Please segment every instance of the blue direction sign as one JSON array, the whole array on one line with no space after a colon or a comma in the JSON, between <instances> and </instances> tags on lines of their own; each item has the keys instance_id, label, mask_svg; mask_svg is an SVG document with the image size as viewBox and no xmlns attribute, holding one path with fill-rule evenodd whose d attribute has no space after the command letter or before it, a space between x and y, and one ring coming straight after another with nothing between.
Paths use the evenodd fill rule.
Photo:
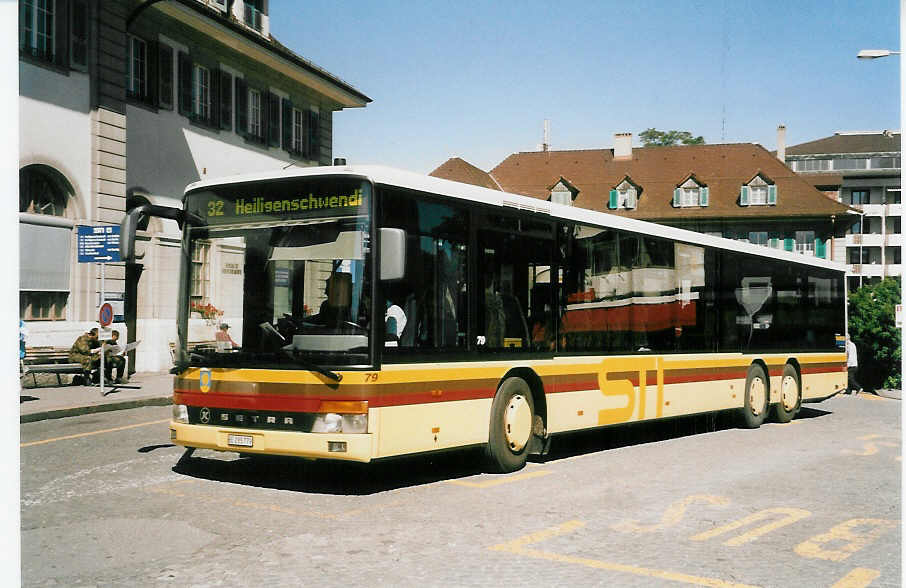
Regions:
<instances>
[{"instance_id":1,"label":"blue direction sign","mask_svg":"<svg viewBox=\"0 0 906 588\"><path fill-rule=\"evenodd\" d=\"M119 240L120 228L117 224L108 226L78 226L77 244L78 248L78 263L95 263L120 262Z\"/></svg>"}]
</instances>

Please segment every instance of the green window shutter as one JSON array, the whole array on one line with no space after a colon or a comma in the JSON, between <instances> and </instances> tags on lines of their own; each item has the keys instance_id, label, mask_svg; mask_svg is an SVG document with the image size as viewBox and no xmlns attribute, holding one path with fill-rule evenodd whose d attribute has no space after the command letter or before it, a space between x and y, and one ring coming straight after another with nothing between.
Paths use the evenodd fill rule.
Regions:
<instances>
[{"instance_id":1,"label":"green window shutter","mask_svg":"<svg viewBox=\"0 0 906 588\"><path fill-rule=\"evenodd\" d=\"M702 187L700 193L700 205L703 207L707 207L709 198L709 187Z\"/></svg>"},{"instance_id":2,"label":"green window shutter","mask_svg":"<svg viewBox=\"0 0 906 588\"><path fill-rule=\"evenodd\" d=\"M236 132L242 135L246 134L248 130L248 88L244 79L236 76L235 81L235 104Z\"/></svg>"},{"instance_id":3,"label":"green window shutter","mask_svg":"<svg viewBox=\"0 0 906 588\"><path fill-rule=\"evenodd\" d=\"M179 51L178 56L178 110L180 114L187 116L191 114L192 108L192 91L193 73L192 62L188 54Z\"/></svg>"},{"instance_id":4,"label":"green window shutter","mask_svg":"<svg viewBox=\"0 0 906 588\"><path fill-rule=\"evenodd\" d=\"M609 191L609 202L608 207L611 209L616 209L618 200L618 194L617 190L613 189Z\"/></svg>"},{"instance_id":5,"label":"green window shutter","mask_svg":"<svg viewBox=\"0 0 906 588\"><path fill-rule=\"evenodd\" d=\"M232 102L233 86L232 75L225 71L220 71L220 94L219 98L220 112L220 127L223 129L231 130L233 125L233 100Z\"/></svg>"},{"instance_id":6,"label":"green window shutter","mask_svg":"<svg viewBox=\"0 0 906 588\"><path fill-rule=\"evenodd\" d=\"M824 259L826 256L826 251L825 240L820 238L815 238L815 256Z\"/></svg>"},{"instance_id":7,"label":"green window shutter","mask_svg":"<svg viewBox=\"0 0 906 588\"><path fill-rule=\"evenodd\" d=\"M289 99L283 98L282 101L282 148L287 151L292 151L292 127L293 123L292 119L293 113L293 108L292 103Z\"/></svg>"},{"instance_id":8,"label":"green window shutter","mask_svg":"<svg viewBox=\"0 0 906 588\"><path fill-rule=\"evenodd\" d=\"M790 238L785 238L784 241L784 250L792 252L794 248L794 239Z\"/></svg>"},{"instance_id":9,"label":"green window shutter","mask_svg":"<svg viewBox=\"0 0 906 588\"><path fill-rule=\"evenodd\" d=\"M768 205L776 205L777 200L777 196L776 185L769 185L768 188Z\"/></svg>"},{"instance_id":10,"label":"green window shutter","mask_svg":"<svg viewBox=\"0 0 906 588\"><path fill-rule=\"evenodd\" d=\"M742 186L740 190L740 194L739 201L741 206L749 206L749 190L748 186Z\"/></svg>"},{"instance_id":11,"label":"green window shutter","mask_svg":"<svg viewBox=\"0 0 906 588\"><path fill-rule=\"evenodd\" d=\"M679 207L680 205L680 188L675 188L673 198L673 206L675 207Z\"/></svg>"}]
</instances>

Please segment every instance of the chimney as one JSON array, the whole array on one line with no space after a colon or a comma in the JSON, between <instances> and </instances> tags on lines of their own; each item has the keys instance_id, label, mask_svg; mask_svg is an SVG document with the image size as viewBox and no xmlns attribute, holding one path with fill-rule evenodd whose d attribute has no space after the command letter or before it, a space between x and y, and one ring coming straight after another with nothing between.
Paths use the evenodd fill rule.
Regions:
<instances>
[{"instance_id":1,"label":"chimney","mask_svg":"<svg viewBox=\"0 0 906 588\"><path fill-rule=\"evenodd\" d=\"M614 160L622 160L631 159L632 155L632 133L614 133Z\"/></svg>"},{"instance_id":2,"label":"chimney","mask_svg":"<svg viewBox=\"0 0 906 588\"><path fill-rule=\"evenodd\" d=\"M777 127L777 157L780 161L785 163L786 135L786 127L782 124Z\"/></svg>"}]
</instances>

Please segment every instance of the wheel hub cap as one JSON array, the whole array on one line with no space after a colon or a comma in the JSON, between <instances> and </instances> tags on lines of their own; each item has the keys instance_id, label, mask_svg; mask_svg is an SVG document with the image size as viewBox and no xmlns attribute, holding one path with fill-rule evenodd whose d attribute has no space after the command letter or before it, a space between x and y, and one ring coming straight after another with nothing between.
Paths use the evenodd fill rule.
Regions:
<instances>
[{"instance_id":1,"label":"wheel hub cap","mask_svg":"<svg viewBox=\"0 0 906 588\"><path fill-rule=\"evenodd\" d=\"M784 376L781 388L781 400L785 410L790 411L794 410L796 405L798 394L798 387L795 378L788 376Z\"/></svg>"},{"instance_id":2,"label":"wheel hub cap","mask_svg":"<svg viewBox=\"0 0 906 588\"><path fill-rule=\"evenodd\" d=\"M504 415L504 427L506 442L512 451L517 452L524 448L530 438L531 430L531 408L526 398L521 395L516 395L511 398Z\"/></svg>"},{"instance_id":3,"label":"wheel hub cap","mask_svg":"<svg viewBox=\"0 0 906 588\"><path fill-rule=\"evenodd\" d=\"M766 389L764 381L759 377L753 379L750 384L749 391L749 403L753 415L757 416L761 414L766 400Z\"/></svg>"}]
</instances>

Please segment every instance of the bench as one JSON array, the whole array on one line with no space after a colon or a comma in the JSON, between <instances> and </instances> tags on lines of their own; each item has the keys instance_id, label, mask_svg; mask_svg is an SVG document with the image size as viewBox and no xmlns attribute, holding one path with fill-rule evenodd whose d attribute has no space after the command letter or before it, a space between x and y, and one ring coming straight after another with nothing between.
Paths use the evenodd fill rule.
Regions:
<instances>
[{"instance_id":1,"label":"bench","mask_svg":"<svg viewBox=\"0 0 906 588\"><path fill-rule=\"evenodd\" d=\"M45 347L28 347L26 351L26 357L20 364L20 380L28 375L32 376L34 386L37 386L36 374L56 374L58 385L62 385L61 374L82 374L83 372L81 364L68 362L69 348Z\"/></svg>"}]
</instances>

